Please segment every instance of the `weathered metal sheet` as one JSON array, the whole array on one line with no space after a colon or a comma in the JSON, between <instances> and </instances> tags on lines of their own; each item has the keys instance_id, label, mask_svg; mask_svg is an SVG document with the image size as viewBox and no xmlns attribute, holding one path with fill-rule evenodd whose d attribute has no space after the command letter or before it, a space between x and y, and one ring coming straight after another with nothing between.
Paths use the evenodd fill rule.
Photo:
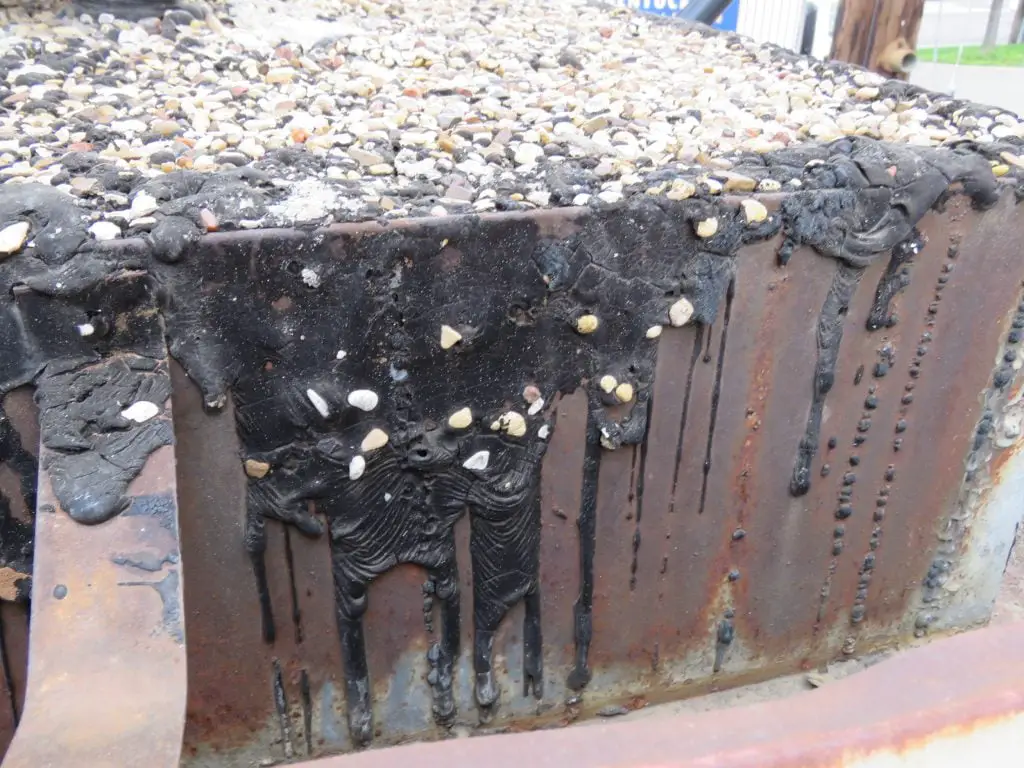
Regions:
<instances>
[{"instance_id":1,"label":"weathered metal sheet","mask_svg":"<svg viewBox=\"0 0 1024 768\"><path fill-rule=\"evenodd\" d=\"M512 608L495 639L493 662L502 702L481 720L473 688L472 560L466 519L454 531L460 590L462 651L454 673L455 726L480 731L564 723L611 703L625 706L765 677L843 655L890 645L955 615L983 621L990 605L994 570L976 565L943 597L949 613L937 610L921 585L938 553L946 518L959 516L965 462L985 409L979 392L1006 402L1013 392L990 385L1004 355L1021 288L1012 235L1024 226L1011 197L982 214L958 197L920 222L919 252L904 265L909 281L891 300L894 323L869 331L890 266L883 258L866 269L843 320L844 332L833 385L822 410L821 447L810 465L810 492L794 498L790 486L795 452L805 432L815 373L819 318L837 273L836 262L809 249L797 249L786 267L776 264L777 238L738 251L734 286L709 325L665 329L659 339L649 429L641 442L602 453L595 497L592 635L587 662L592 675L581 697L571 686L578 656L578 624L573 614L583 587L579 518L586 486L587 402L581 390L557 398L542 480L540 574L544 675L543 697L523 694L523 606ZM239 543L246 507L232 414L202 415L199 394L180 378L176 388L185 546L192 556L186 588L192 634L187 762L196 766L269 755L294 758L349 749L344 668L335 631L328 545L269 521L266 555L267 593L277 621L274 643L261 642L260 602ZM432 632L424 629L424 571L403 564L374 582L363 624L377 744L442 735L431 714L428 650L439 630L437 608L429 601ZM310 253L302 239L285 232L212 241L204 256L211 269L243 263L252 275L269 273L287 242L292 252ZM545 230L566 238L579 229L571 215L545 220ZM373 225L339 230L345 243L386 236ZM1006 549L1011 513L1005 509L987 540ZM957 563L976 543L968 534L958 539ZM427 237L431 226L409 223L409 237ZM512 224L498 242L515 242ZM220 280L244 279L230 267ZM984 503L970 514L985 518Z\"/></svg>"},{"instance_id":2,"label":"weathered metal sheet","mask_svg":"<svg viewBox=\"0 0 1024 768\"><path fill-rule=\"evenodd\" d=\"M1024 626L1018 624L984 629L941 640L894 657L857 674L793 697L746 706L672 716L652 716L627 722L594 724L586 727L403 746L302 763L307 768L389 768L413 764L427 768L483 762L501 768L520 765L524 755L541 768L602 765L641 766L729 766L733 768L862 768L881 766L973 765L981 761L1004 761L1024 747Z\"/></svg>"},{"instance_id":3,"label":"weathered metal sheet","mask_svg":"<svg viewBox=\"0 0 1024 768\"><path fill-rule=\"evenodd\" d=\"M46 738L34 692L94 646L53 659L60 620L90 579L127 614L90 602L74 620L113 632L99 617L125 618L124 642L153 651L134 678L121 668L106 685L154 680L162 692L144 700L162 711L148 733L147 750L177 761L184 691L183 644L134 639L163 590L124 590L109 574L143 560L109 555L127 539L159 535L157 569L177 574L175 527L139 529L135 507L158 491L180 505L189 670L184 760L194 766L297 759L410 739L564 724L609 705L623 709L893 644L914 634L984 620L994 592L991 556L1006 551L1015 513L1005 490L1016 465L1018 347L1024 333L1021 277L1013 244L1024 225L1008 184L1000 188L980 155L894 150L866 140L835 144L813 163L798 151L780 158L784 178L802 178L813 190L756 201L710 196L673 201L636 196L620 206L334 227L211 234L172 253L142 241L89 247L66 264L22 266L1 316L3 389L34 383L44 446L33 644L28 713L9 761L62 742ZM75 743L131 730L113 715L114 728L65 729ZM27 573L23 548L4 546L4 565ZM140 391L152 395L139 425L125 414ZM153 419L174 392L173 452L169 409ZM110 705L127 707L124 687Z\"/></svg>"},{"instance_id":4,"label":"weathered metal sheet","mask_svg":"<svg viewBox=\"0 0 1024 768\"><path fill-rule=\"evenodd\" d=\"M102 360L90 360L66 351L52 355L36 389L42 429L38 502L36 510L29 671L24 710L3 764L9 768L61 765L122 766L139 761L172 768L180 763L185 701L185 650L173 447L164 443L137 456L139 446L157 443L163 430L170 436L170 385L162 322L143 302L130 311L109 316L114 329ZM67 300L44 296L19 287L16 291L18 317L30 335L84 309ZM139 274L125 273L110 280L109 295L138 299ZM97 475L99 486L80 484Z\"/></svg>"}]
</instances>

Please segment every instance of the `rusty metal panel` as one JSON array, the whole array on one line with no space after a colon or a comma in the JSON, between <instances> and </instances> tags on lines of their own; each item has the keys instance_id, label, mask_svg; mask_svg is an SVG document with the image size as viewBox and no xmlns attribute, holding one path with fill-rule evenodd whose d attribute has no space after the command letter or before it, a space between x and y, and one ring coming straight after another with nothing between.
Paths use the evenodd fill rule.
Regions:
<instances>
[{"instance_id":1,"label":"rusty metal panel","mask_svg":"<svg viewBox=\"0 0 1024 768\"><path fill-rule=\"evenodd\" d=\"M593 713L620 714L653 701L731 685L985 621L1020 512L1015 495L1022 483L1020 377L1024 308L1017 243L1024 227L1010 178L998 182L979 153L899 149L853 138L807 155L797 150L764 160L800 191L752 200L701 193L678 201L637 194L618 205L286 230L219 232L167 252L144 239L93 245L59 266L9 259L15 279L1 312L0 382L10 401L0 420L4 600L26 598L36 459L22 444L33 433L42 445L28 707L7 763L34 765L47 750L145 750L150 761L201 766L295 760L402 741L563 725ZM18 715L17 631L4 628L6 684L9 724ZM70 684L108 693L102 707L74 705ZM109 646L140 657L136 666L110 665ZM39 421L14 396L34 384Z\"/></svg>"},{"instance_id":2,"label":"rusty metal panel","mask_svg":"<svg viewBox=\"0 0 1024 768\"><path fill-rule=\"evenodd\" d=\"M39 478L35 514L35 533L28 674L24 709L3 764L8 767L58 765L121 766L139 760L170 768L180 763L185 700L185 652L174 454L169 403L171 389L162 320L152 309L152 296L137 270L109 276L99 301L87 292L58 297L17 285L13 313L27 338L37 337L44 362L36 379L35 401L39 406ZM51 330L89 311L96 324L69 345ZM111 333L103 343L86 338L109 317ZM22 419L30 409L6 402ZM12 438L5 436L8 457ZM34 430L19 429L22 438Z\"/></svg>"},{"instance_id":3,"label":"rusty metal panel","mask_svg":"<svg viewBox=\"0 0 1024 768\"><path fill-rule=\"evenodd\" d=\"M474 689L473 575L469 520L453 526L462 648L452 676L456 731L482 732L564 724L584 714L760 679L840 656L889 646L927 630L967 626L987 618L1000 568L985 558L1004 553L1019 515L1010 498L988 504L989 492L1014 482L1016 390L992 378L1019 366L1007 354L1022 290L1013 241L1024 233L1024 220L1009 194L984 214L958 196L920 221L913 259L893 265L883 257L866 268L842 318L843 334L832 388L823 403L819 449L809 465L810 489L795 497L789 488L813 393L821 312L835 286L837 261L800 247L785 267L777 264L778 236L739 248L728 295L709 322L663 330L651 379L649 427L640 441L602 452L596 477L588 444L588 398L583 386L552 399L552 435L541 473L540 606L544 675L542 696L526 695L523 673L525 609L515 604L495 634L492 661L500 705L480 710ZM296 759L352 749L346 676L337 630L329 543L272 520L266 521L265 590L257 589L244 548L247 486L231 400L222 414L202 414L203 395L176 369L175 400L188 613L190 685L185 764L202 766L265 758ZM363 624L376 745L445 735L432 716L430 648L442 628L438 603L425 570L405 563L374 579ZM198 260L210 289L245 283L282 318L301 300L274 293L275 274L297 253L322 267L351 269L381 241L401 252L405 243L465 236L447 224L406 222L391 228L347 225L311 238L284 231L208 237ZM519 215L481 219L484 233L513 250L534 247L531 238L570 238L588 227L586 214L563 212L536 218ZM592 631L581 685L579 604L586 590L585 529L580 527L589 477L595 477ZM445 247L430 269L459 271L481 246L478 241ZM894 321L878 324L877 288L902 270L908 279L885 305ZM986 412L999 413L1000 442L974 449ZM263 638L266 606L276 619L272 643ZM965 475L965 457L994 473ZM967 517L980 523L948 532Z\"/></svg>"},{"instance_id":4,"label":"rusty metal panel","mask_svg":"<svg viewBox=\"0 0 1024 768\"><path fill-rule=\"evenodd\" d=\"M584 727L397 747L301 763L304 768L396 768L411 764L428 768L483 762L502 768L519 765L527 754L531 763L546 768L599 765L644 766L729 766L733 768L866 768L879 765L898 766L971 765L983 761L1001 762L1024 746L1024 626L1017 624L978 630L908 651L852 676L782 700L683 715L645 717L628 722L605 722ZM950 659L956 659L959 674L950 674Z\"/></svg>"}]
</instances>

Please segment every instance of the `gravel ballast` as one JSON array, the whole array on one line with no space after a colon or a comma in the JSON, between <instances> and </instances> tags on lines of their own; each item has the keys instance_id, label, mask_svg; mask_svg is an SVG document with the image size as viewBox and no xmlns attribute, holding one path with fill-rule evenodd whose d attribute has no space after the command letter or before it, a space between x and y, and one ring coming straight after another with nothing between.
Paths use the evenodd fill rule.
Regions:
<instances>
[{"instance_id":1,"label":"gravel ballast","mask_svg":"<svg viewBox=\"0 0 1024 768\"><path fill-rule=\"evenodd\" d=\"M589 2L471 2L452 0L415 7L379 2L241 0L167 11L162 19L118 20L111 16L7 9L0 46L0 178L6 183L43 182L73 196L103 224L91 230L96 239L146 232L156 224L166 202L190 198L189 213L200 230L322 224L339 221L609 204L638 193L680 199L695 195L797 189L804 165L829 157L822 145L850 135L921 147L971 142L984 150L997 176L1020 170L1024 121L1009 112L979 108L834 63L826 64L729 35L712 33Z\"/></svg>"}]
</instances>

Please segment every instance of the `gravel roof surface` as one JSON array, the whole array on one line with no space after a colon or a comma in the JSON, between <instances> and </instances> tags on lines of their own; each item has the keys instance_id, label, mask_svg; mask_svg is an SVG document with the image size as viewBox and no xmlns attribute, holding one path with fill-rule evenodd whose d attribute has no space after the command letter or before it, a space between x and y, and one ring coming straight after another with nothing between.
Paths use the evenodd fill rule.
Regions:
<instances>
[{"instance_id":1,"label":"gravel roof surface","mask_svg":"<svg viewBox=\"0 0 1024 768\"><path fill-rule=\"evenodd\" d=\"M189 197L207 230L610 203L634 194L684 196L799 187L801 179L772 169L777 152L857 135L912 145L935 146L969 140L1001 148L991 159L998 175L1019 170L1024 121L1008 112L970 106L834 63L827 64L729 35L714 34L582 0L450 1L413 4L350 0L238 0L171 10L162 19L116 20L112 17L7 9L0 37L0 177L5 183L44 182L72 195L99 220L92 233L101 240L146 231L165 202ZM819 155L788 155L787 168Z\"/></svg>"}]
</instances>

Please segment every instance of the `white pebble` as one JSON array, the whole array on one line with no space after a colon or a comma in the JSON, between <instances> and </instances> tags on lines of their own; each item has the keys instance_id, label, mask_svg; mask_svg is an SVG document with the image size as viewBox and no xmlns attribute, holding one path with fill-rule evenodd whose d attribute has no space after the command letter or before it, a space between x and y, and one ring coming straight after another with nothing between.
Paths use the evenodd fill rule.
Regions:
<instances>
[{"instance_id":1,"label":"white pebble","mask_svg":"<svg viewBox=\"0 0 1024 768\"><path fill-rule=\"evenodd\" d=\"M547 440L550 433L550 429L549 425L545 424L538 429L538 437L542 440Z\"/></svg>"},{"instance_id":2,"label":"white pebble","mask_svg":"<svg viewBox=\"0 0 1024 768\"><path fill-rule=\"evenodd\" d=\"M116 239L120 237L122 233L120 226L111 221L97 221L89 227L89 231L96 240L101 241L107 241Z\"/></svg>"},{"instance_id":3,"label":"white pebble","mask_svg":"<svg viewBox=\"0 0 1024 768\"><path fill-rule=\"evenodd\" d=\"M77 325L76 328L80 336L84 337L88 337L92 336L95 332L95 326L91 323L82 323L84 324Z\"/></svg>"},{"instance_id":4,"label":"white pebble","mask_svg":"<svg viewBox=\"0 0 1024 768\"><path fill-rule=\"evenodd\" d=\"M148 401L137 401L127 408L121 411L121 416L131 421L138 423L144 423L157 415L160 411L160 407L155 403Z\"/></svg>"},{"instance_id":5,"label":"white pebble","mask_svg":"<svg viewBox=\"0 0 1024 768\"><path fill-rule=\"evenodd\" d=\"M373 411L377 406L379 402L379 398L377 394L371 390L359 389L351 392L348 396L347 401L350 406L354 407L366 412Z\"/></svg>"},{"instance_id":6,"label":"white pebble","mask_svg":"<svg viewBox=\"0 0 1024 768\"><path fill-rule=\"evenodd\" d=\"M647 339L656 339L662 335L663 329L663 325L654 325L647 329L645 335Z\"/></svg>"},{"instance_id":7,"label":"white pebble","mask_svg":"<svg viewBox=\"0 0 1024 768\"><path fill-rule=\"evenodd\" d=\"M312 288L318 288L321 283L320 275L313 269L306 267L301 270L300 276L306 286Z\"/></svg>"},{"instance_id":8,"label":"white pebble","mask_svg":"<svg viewBox=\"0 0 1024 768\"><path fill-rule=\"evenodd\" d=\"M466 469L475 470L483 470L487 468L489 464L490 452L486 450L482 450L475 453L466 460L463 465Z\"/></svg>"},{"instance_id":9,"label":"white pebble","mask_svg":"<svg viewBox=\"0 0 1024 768\"><path fill-rule=\"evenodd\" d=\"M140 192L133 199L131 205L131 212L133 220L136 219L149 216L157 210L159 205L156 199L148 193Z\"/></svg>"},{"instance_id":10,"label":"white pebble","mask_svg":"<svg viewBox=\"0 0 1024 768\"><path fill-rule=\"evenodd\" d=\"M530 405L527 411L528 415L532 416L538 414L543 408L545 404L544 397L539 398Z\"/></svg>"},{"instance_id":11,"label":"white pebble","mask_svg":"<svg viewBox=\"0 0 1024 768\"><path fill-rule=\"evenodd\" d=\"M328 418L330 414L330 408L326 400L318 393L311 388L306 390L306 396L323 418Z\"/></svg>"},{"instance_id":12,"label":"white pebble","mask_svg":"<svg viewBox=\"0 0 1024 768\"><path fill-rule=\"evenodd\" d=\"M349 476L350 480L357 480L364 474L366 466L365 458L361 455L356 455L350 460L349 469Z\"/></svg>"}]
</instances>

